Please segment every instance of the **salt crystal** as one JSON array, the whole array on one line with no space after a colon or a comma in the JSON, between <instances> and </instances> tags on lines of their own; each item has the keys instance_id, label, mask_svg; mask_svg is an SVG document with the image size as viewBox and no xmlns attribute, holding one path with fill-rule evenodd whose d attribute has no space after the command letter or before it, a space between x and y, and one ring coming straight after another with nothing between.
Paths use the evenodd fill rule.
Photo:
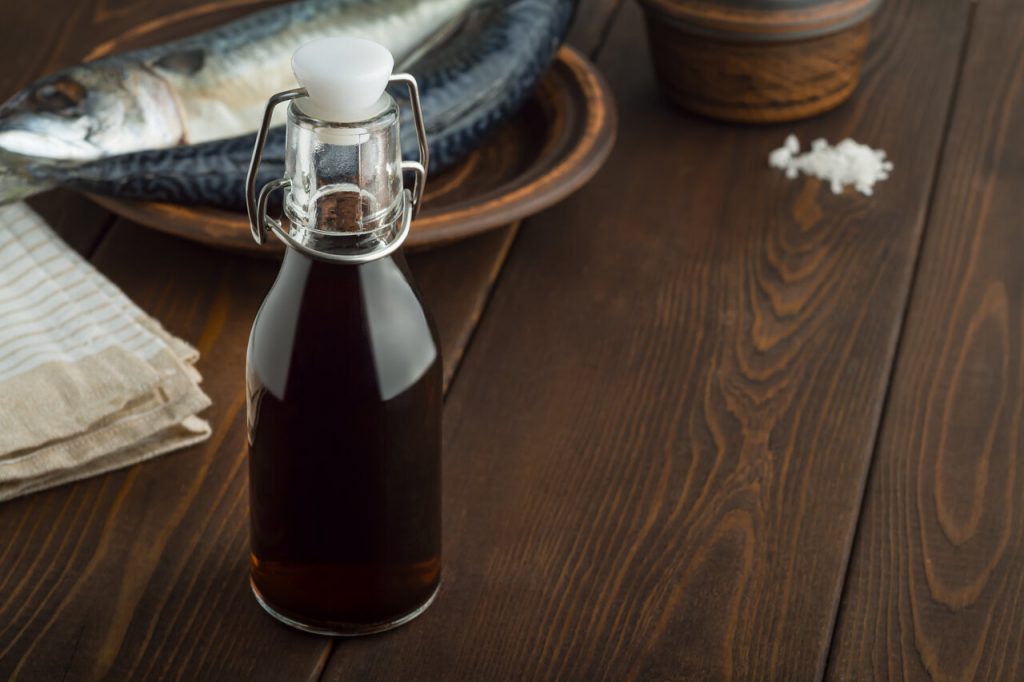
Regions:
<instances>
[{"instance_id":1,"label":"salt crystal","mask_svg":"<svg viewBox=\"0 0 1024 682\"><path fill-rule=\"evenodd\" d=\"M769 163L772 168L784 169L788 167L792 158L792 153L787 147L782 147L771 152L769 159Z\"/></svg>"},{"instance_id":2,"label":"salt crystal","mask_svg":"<svg viewBox=\"0 0 1024 682\"><path fill-rule=\"evenodd\" d=\"M848 138L833 146L821 138L812 141L810 151L801 155L799 140L792 134L786 138L783 146L771 152L769 156L770 166L784 171L787 178L795 178L801 172L829 182L831 190L840 195L847 185L853 185L857 191L869 196L873 194L873 185L888 178L894 167L883 150L876 150Z\"/></svg>"}]
</instances>

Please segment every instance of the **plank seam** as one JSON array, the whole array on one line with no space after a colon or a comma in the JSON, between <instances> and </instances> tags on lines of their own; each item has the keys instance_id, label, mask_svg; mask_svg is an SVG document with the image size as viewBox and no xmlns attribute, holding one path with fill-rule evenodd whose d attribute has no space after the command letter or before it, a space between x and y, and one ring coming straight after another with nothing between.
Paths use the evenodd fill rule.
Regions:
<instances>
[{"instance_id":1,"label":"plank seam","mask_svg":"<svg viewBox=\"0 0 1024 682\"><path fill-rule=\"evenodd\" d=\"M819 666L819 681L829 676L834 665L833 654L836 642L837 625L842 617L851 572L852 560L860 541L861 522L863 518L869 485L872 480L892 395L895 374L904 350L903 341L919 276L920 265L931 222L941 172L944 165L949 138L956 110L969 47L973 31L978 0L972 0L967 7L967 15L949 102L944 119L938 155L930 181L921 235L911 268L910 282L901 312L892 360L871 447L871 454L863 480L857 507L853 537L847 549L839 597L828 638L829 644L826 650L825 659Z\"/></svg>"},{"instance_id":2,"label":"plank seam","mask_svg":"<svg viewBox=\"0 0 1024 682\"><path fill-rule=\"evenodd\" d=\"M598 41L589 56L591 60L595 62L605 45L623 5L623 0L615 0L614 7L610 13L609 18L599 35Z\"/></svg>"},{"instance_id":3,"label":"plank seam","mask_svg":"<svg viewBox=\"0 0 1024 682\"><path fill-rule=\"evenodd\" d=\"M517 221L509 226L516 231L507 242L496 266L497 271L480 305L476 323L472 327L463 346L462 350L455 362L447 385L444 389L443 403L445 403L459 375L468 351L471 346L482 323L484 315L489 307L495 291L504 272L504 266L508 259L517 237L521 223ZM339 638L329 638L324 653L311 673L309 681L322 681L327 671L328 663L339 646Z\"/></svg>"},{"instance_id":4,"label":"plank seam","mask_svg":"<svg viewBox=\"0 0 1024 682\"><path fill-rule=\"evenodd\" d=\"M445 400L450 393L461 371L462 366L482 324L485 315L491 304L495 292L504 273L504 269L518 236L521 224L520 220L510 225L514 232L504 247L503 252L495 266L496 270L492 281L479 305L475 323L469 331L459 354L455 361L448 383L444 390Z\"/></svg>"},{"instance_id":5,"label":"plank seam","mask_svg":"<svg viewBox=\"0 0 1024 682\"><path fill-rule=\"evenodd\" d=\"M446 395L450 392L459 374L464 360L467 356L477 336L477 333L483 322L484 317L498 288L505 271L505 268L518 241L521 227L528 224L529 217L516 223L515 231L508 243L500 261L497 272L482 302L476 323L471 330L462 348L458 363L453 369L446 391ZM599 36L597 43L589 55L591 62L596 62L623 6L623 0L615 0L614 5Z\"/></svg>"},{"instance_id":6,"label":"plank seam","mask_svg":"<svg viewBox=\"0 0 1024 682\"><path fill-rule=\"evenodd\" d=\"M528 218L513 224L515 232L507 243L497 268L497 272L481 303L478 317L462 347L460 355L445 389L445 402L461 372L465 360L475 340L505 271L505 267L519 238L520 228L527 222ZM615 0L615 4L601 32L596 45L589 55L590 60L595 62L604 47L623 5L623 0ZM326 651L311 674L310 679L322 682L327 672L327 665L339 645L335 637L328 640Z\"/></svg>"},{"instance_id":7,"label":"plank seam","mask_svg":"<svg viewBox=\"0 0 1024 682\"><path fill-rule=\"evenodd\" d=\"M101 245L107 238L118 217L116 214L110 213L104 223L101 229L92 242L85 250L84 256L86 260L91 261Z\"/></svg>"}]
</instances>

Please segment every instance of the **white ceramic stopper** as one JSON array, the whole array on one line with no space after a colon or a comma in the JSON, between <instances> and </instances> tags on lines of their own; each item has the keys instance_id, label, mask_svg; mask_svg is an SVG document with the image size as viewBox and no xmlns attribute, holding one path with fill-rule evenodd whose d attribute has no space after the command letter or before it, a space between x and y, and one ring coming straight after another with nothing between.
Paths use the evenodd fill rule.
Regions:
<instances>
[{"instance_id":1,"label":"white ceramic stopper","mask_svg":"<svg viewBox=\"0 0 1024 682\"><path fill-rule=\"evenodd\" d=\"M376 113L394 66L394 59L387 47L370 40L351 37L332 37L314 40L301 46L292 56L292 66L297 82L308 91L308 102L302 108L310 115L323 120L348 123L366 120Z\"/></svg>"}]
</instances>

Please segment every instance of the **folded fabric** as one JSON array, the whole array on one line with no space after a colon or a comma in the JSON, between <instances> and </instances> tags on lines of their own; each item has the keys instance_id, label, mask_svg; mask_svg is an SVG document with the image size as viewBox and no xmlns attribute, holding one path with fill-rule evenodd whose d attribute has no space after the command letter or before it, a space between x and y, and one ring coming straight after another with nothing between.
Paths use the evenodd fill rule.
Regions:
<instances>
[{"instance_id":1,"label":"folded fabric","mask_svg":"<svg viewBox=\"0 0 1024 682\"><path fill-rule=\"evenodd\" d=\"M129 465L210 437L210 425L195 415L211 403L198 386L200 376L193 366L199 355L193 347L172 336L69 247L25 204L0 206L0 501Z\"/></svg>"}]
</instances>

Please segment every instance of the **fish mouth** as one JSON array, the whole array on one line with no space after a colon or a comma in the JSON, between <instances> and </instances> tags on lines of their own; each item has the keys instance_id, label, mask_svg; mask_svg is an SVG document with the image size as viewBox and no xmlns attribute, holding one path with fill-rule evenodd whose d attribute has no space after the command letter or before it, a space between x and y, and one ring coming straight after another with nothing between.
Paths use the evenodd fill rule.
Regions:
<instances>
[{"instance_id":1,"label":"fish mouth","mask_svg":"<svg viewBox=\"0 0 1024 682\"><path fill-rule=\"evenodd\" d=\"M0 128L0 150L15 155L32 159L84 161L100 158L100 150L84 139L63 137L50 133L48 134L14 124L2 124Z\"/></svg>"}]
</instances>

